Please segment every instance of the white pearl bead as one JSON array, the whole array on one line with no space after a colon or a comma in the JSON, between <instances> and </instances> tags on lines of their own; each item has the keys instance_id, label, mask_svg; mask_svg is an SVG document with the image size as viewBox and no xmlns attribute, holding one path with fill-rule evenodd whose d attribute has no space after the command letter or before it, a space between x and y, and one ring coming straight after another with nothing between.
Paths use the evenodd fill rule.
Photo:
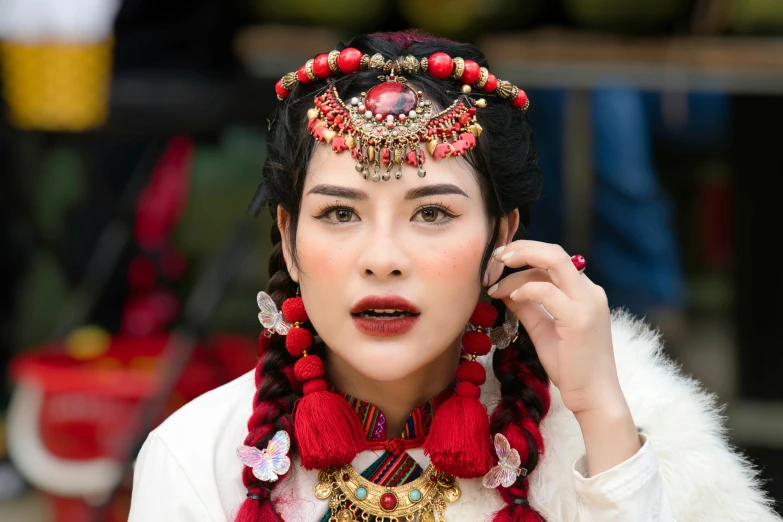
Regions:
<instances>
[{"instance_id":1,"label":"white pearl bead","mask_svg":"<svg viewBox=\"0 0 783 522\"><path fill-rule=\"evenodd\" d=\"M417 115L416 111L415 110L411 110L409 113L409 117L411 118L415 118Z\"/></svg>"},{"instance_id":2,"label":"white pearl bead","mask_svg":"<svg viewBox=\"0 0 783 522\"><path fill-rule=\"evenodd\" d=\"M358 97L352 97L350 101L353 106L354 104L354 106L358 105L359 101Z\"/></svg>"}]
</instances>

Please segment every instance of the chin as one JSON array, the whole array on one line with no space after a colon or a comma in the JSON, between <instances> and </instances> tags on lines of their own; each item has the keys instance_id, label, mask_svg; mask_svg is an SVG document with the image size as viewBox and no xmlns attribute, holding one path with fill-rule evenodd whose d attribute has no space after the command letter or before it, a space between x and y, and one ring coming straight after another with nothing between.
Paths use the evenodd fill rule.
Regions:
<instances>
[{"instance_id":1,"label":"chin","mask_svg":"<svg viewBox=\"0 0 783 522\"><path fill-rule=\"evenodd\" d=\"M402 342L391 342L366 341L354 343L355 349L351 350L350 356L347 360L348 364L358 373L372 380L380 382L390 382L404 379L420 370L434 360L440 354L423 352L418 343Z\"/></svg>"}]
</instances>

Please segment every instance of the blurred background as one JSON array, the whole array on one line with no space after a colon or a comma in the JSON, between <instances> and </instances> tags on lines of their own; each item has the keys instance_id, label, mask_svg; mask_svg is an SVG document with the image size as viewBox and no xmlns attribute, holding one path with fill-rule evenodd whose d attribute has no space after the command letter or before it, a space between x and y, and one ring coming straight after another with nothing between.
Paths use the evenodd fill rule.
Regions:
<instances>
[{"instance_id":1,"label":"blurred background","mask_svg":"<svg viewBox=\"0 0 783 522\"><path fill-rule=\"evenodd\" d=\"M783 190L783 3L778 0L373 0L285 0L0 0L0 415L0 520L34 522L126 521L132 461L146 432L187 401L253 368L259 331L254 295L265 285L270 221L267 214L248 220L245 212L260 179L268 117L276 102L272 86L281 76L354 35L368 31L416 28L477 45L487 55L492 73L526 89L545 183L544 197L534 209L532 236L587 255L591 277L607 289L612 306L628 308L661 328L669 354L725 403L730 439L759 465L780 510L783 500L783 353L777 323L783 318L779 207Z\"/></svg>"}]
</instances>

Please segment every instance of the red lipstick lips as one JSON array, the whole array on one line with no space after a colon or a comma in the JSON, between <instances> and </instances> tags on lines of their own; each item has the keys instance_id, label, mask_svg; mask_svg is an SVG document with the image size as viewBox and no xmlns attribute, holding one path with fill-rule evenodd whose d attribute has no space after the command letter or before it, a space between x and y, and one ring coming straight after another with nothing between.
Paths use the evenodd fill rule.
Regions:
<instances>
[{"instance_id":1,"label":"red lipstick lips","mask_svg":"<svg viewBox=\"0 0 783 522\"><path fill-rule=\"evenodd\" d=\"M358 301L351 309L352 318L357 329L366 335L377 337L386 337L403 335L412 329L418 320L420 311L413 303L399 296L366 296Z\"/></svg>"}]
</instances>

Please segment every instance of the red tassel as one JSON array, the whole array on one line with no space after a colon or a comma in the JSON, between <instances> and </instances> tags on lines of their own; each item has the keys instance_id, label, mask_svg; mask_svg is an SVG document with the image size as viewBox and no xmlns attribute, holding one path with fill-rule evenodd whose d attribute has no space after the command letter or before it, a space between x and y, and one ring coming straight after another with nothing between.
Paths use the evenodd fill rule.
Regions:
<instances>
[{"instance_id":1,"label":"red tassel","mask_svg":"<svg viewBox=\"0 0 783 522\"><path fill-rule=\"evenodd\" d=\"M301 461L305 469L322 469L333 466L340 466L350 463L360 451L364 450L366 438L358 417L346 400L334 393L327 391L317 391L307 394L296 403L294 414L294 431Z\"/></svg>"},{"instance_id":2,"label":"red tassel","mask_svg":"<svg viewBox=\"0 0 783 522\"><path fill-rule=\"evenodd\" d=\"M463 396L459 394L450 398L439 407L432 422L429 434L423 446L424 451L438 470L463 478L473 478L482 476L488 472L493 463L490 446L491 439L488 415L485 407L477 398ZM459 385L467 385L469 382L463 381Z\"/></svg>"}]
</instances>

